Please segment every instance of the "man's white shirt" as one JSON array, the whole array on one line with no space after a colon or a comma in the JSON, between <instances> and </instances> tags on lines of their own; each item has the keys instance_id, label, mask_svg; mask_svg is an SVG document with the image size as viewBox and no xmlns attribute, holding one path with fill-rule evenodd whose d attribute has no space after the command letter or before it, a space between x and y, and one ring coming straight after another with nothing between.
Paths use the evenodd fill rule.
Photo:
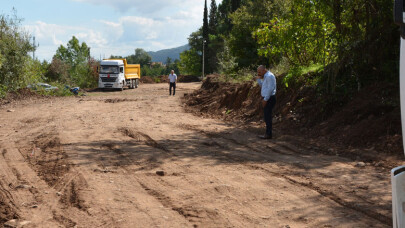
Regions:
<instances>
[{"instance_id":1,"label":"man's white shirt","mask_svg":"<svg viewBox=\"0 0 405 228\"><path fill-rule=\"evenodd\" d=\"M175 74L170 74L169 77L170 82L172 83L176 82L177 78L177 75Z\"/></svg>"}]
</instances>

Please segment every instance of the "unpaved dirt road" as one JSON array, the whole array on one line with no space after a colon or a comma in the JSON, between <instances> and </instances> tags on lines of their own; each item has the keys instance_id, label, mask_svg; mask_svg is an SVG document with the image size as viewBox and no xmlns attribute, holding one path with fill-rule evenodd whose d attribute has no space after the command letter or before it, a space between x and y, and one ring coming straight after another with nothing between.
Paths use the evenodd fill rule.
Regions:
<instances>
[{"instance_id":1,"label":"unpaved dirt road","mask_svg":"<svg viewBox=\"0 0 405 228\"><path fill-rule=\"evenodd\" d=\"M143 84L138 89L119 92L94 92L85 97L54 98L8 104L0 108L0 215L3 222L14 217L26 227L359 227L389 227L391 220L391 197L389 177L389 170L375 166L357 166L357 162L337 156L322 155L302 141L279 134L271 141L258 141L255 133L242 127L212 119L205 119L185 112L181 100L182 94L201 87L198 83L178 84L177 96L169 98L166 84ZM158 175L155 171L163 171L165 175Z\"/></svg>"}]
</instances>

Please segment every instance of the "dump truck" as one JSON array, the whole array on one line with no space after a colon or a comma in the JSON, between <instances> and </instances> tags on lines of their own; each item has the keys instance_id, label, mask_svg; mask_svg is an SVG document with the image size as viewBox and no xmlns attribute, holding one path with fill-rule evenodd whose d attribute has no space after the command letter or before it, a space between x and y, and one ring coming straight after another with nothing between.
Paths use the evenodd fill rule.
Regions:
<instances>
[{"instance_id":1,"label":"dump truck","mask_svg":"<svg viewBox=\"0 0 405 228\"><path fill-rule=\"evenodd\" d=\"M103 89L109 88L114 89L118 89L123 90L126 86L130 89L138 88L141 75L140 72L140 64L128 64L126 59L105 59L100 62L99 73L99 77L98 88Z\"/></svg>"}]
</instances>

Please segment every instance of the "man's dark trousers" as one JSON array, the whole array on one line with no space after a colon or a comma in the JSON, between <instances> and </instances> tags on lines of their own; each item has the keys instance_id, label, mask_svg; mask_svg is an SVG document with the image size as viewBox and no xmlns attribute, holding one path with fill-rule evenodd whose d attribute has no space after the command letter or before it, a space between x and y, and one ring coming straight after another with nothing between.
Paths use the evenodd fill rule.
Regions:
<instances>
[{"instance_id":1,"label":"man's dark trousers","mask_svg":"<svg viewBox=\"0 0 405 228\"><path fill-rule=\"evenodd\" d=\"M177 83L173 82L174 83L170 82L170 86L169 91L171 96L172 92L172 86L173 88L173 95L175 95L176 85L176 84Z\"/></svg>"},{"instance_id":2,"label":"man's dark trousers","mask_svg":"<svg viewBox=\"0 0 405 228\"><path fill-rule=\"evenodd\" d=\"M271 96L266 105L264 108L264 118L266 125L266 135L271 136L272 136L272 111L276 103L276 96Z\"/></svg>"}]
</instances>

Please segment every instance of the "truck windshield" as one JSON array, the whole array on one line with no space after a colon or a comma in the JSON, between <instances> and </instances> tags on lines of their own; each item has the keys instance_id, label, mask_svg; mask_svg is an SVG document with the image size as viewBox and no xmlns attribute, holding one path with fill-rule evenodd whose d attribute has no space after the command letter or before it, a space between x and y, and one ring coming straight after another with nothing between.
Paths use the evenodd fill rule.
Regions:
<instances>
[{"instance_id":1,"label":"truck windshield","mask_svg":"<svg viewBox=\"0 0 405 228\"><path fill-rule=\"evenodd\" d=\"M117 74L119 73L119 69L118 66L109 66L103 65L105 66L101 66L100 74L101 73L113 74Z\"/></svg>"}]
</instances>

